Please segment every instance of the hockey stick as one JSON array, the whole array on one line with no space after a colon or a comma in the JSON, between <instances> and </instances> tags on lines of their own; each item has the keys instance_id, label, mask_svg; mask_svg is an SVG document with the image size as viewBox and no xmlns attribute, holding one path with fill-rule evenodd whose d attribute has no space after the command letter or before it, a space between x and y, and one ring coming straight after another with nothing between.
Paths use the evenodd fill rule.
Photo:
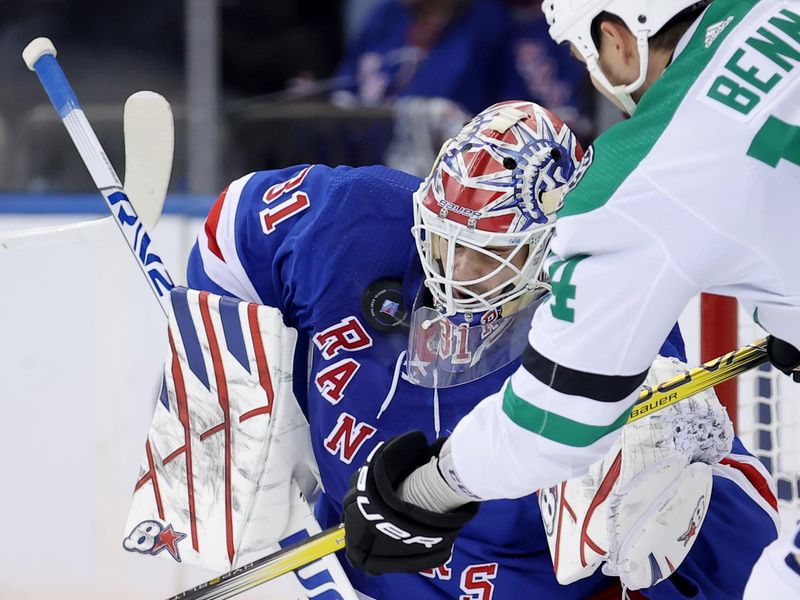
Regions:
<instances>
[{"instance_id":1,"label":"hockey stick","mask_svg":"<svg viewBox=\"0 0 800 600\"><path fill-rule=\"evenodd\" d=\"M123 124L125 151L125 170L124 189L144 225L152 230L160 218L167 192L172 165L174 145L174 128L170 104L161 95L148 91L141 91L133 94L126 101L123 114ZM2 232L0 236L0 251L59 244L65 241L82 242L94 239L105 233L105 227L113 221L111 216L84 221Z\"/></svg>"},{"instance_id":2,"label":"hockey stick","mask_svg":"<svg viewBox=\"0 0 800 600\"><path fill-rule=\"evenodd\" d=\"M157 298L164 313L168 314L169 292L174 286L165 266L156 251L146 227L135 211L101 145L81 108L76 96L56 59L56 49L48 38L39 37L29 43L22 53L23 59L30 70L35 71L89 171L96 186L103 196L120 230L138 261L140 267Z\"/></svg>"},{"instance_id":3,"label":"hockey stick","mask_svg":"<svg viewBox=\"0 0 800 600\"><path fill-rule=\"evenodd\" d=\"M763 338L710 361L657 385L655 389L647 387L640 393L639 399L633 408L626 423L630 423L670 406L675 403L721 383L768 362L766 350L767 339Z\"/></svg>"},{"instance_id":4,"label":"hockey stick","mask_svg":"<svg viewBox=\"0 0 800 600\"><path fill-rule=\"evenodd\" d=\"M125 152L125 165L124 190L144 225L151 231L155 228L163 209L172 169L174 149L174 125L172 111L168 102L163 96L151 91L139 91L131 95L124 104L123 125Z\"/></svg>"},{"instance_id":5,"label":"hockey stick","mask_svg":"<svg viewBox=\"0 0 800 600\"><path fill-rule=\"evenodd\" d=\"M199 585L169 598L168 600L204 600L229 598L257 586L272 580L291 571L298 569L345 547L344 532L344 525L340 524L276 552Z\"/></svg>"},{"instance_id":6,"label":"hockey stick","mask_svg":"<svg viewBox=\"0 0 800 600\"><path fill-rule=\"evenodd\" d=\"M342 523L285 549L257 560L170 598L167 600L201 600L229 598L317 560L328 554L345 548L345 529ZM766 350L766 337L708 362L681 375L672 378L660 384L654 389L647 387L640 393L639 400L632 410L628 423L635 421L718 384L733 378L768 361Z\"/></svg>"}]
</instances>

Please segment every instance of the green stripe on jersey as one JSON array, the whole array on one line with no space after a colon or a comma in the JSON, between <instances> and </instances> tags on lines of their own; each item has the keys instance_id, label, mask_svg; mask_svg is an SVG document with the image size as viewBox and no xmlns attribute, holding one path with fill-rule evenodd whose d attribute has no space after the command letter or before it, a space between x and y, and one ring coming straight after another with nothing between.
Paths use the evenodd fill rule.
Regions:
<instances>
[{"instance_id":1,"label":"green stripe on jersey","mask_svg":"<svg viewBox=\"0 0 800 600\"><path fill-rule=\"evenodd\" d=\"M527 402L515 394L509 381L504 395L503 406L504 413L517 425L527 430L558 443L574 447L585 447L591 445L604 436L622 427L627 420L631 410L627 410L610 425L604 426L588 425L539 408Z\"/></svg>"},{"instance_id":2,"label":"green stripe on jersey","mask_svg":"<svg viewBox=\"0 0 800 600\"><path fill-rule=\"evenodd\" d=\"M706 11L699 25L686 47L662 75L642 96L633 117L615 125L597 138L593 146L593 161L577 184L566 196L564 205L558 213L559 218L586 213L603 206L648 154L669 124L688 91L705 69L723 40L732 32L746 14L757 4L759 0L715 0ZM723 29L709 46L705 47L707 29L733 16L729 25Z\"/></svg>"}]
</instances>

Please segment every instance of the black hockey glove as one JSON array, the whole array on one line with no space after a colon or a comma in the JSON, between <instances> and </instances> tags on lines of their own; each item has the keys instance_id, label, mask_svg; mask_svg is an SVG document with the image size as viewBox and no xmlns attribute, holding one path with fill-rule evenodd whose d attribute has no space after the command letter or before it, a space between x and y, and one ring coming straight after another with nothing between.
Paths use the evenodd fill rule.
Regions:
<instances>
[{"instance_id":1,"label":"black hockey glove","mask_svg":"<svg viewBox=\"0 0 800 600\"><path fill-rule=\"evenodd\" d=\"M432 457L437 455L444 439L437 440L432 447L428 445L425 435L418 430L391 439L376 450L367 462L353 476L350 489L344 497L344 521L346 533L346 556L351 565L373 575L394 572L416 572L440 566L449 559L454 541L460 531L477 513L480 503L472 502L446 513L432 512L401 500L397 492L400 485L415 469L429 462Z\"/></svg>"},{"instance_id":2,"label":"black hockey glove","mask_svg":"<svg viewBox=\"0 0 800 600\"><path fill-rule=\"evenodd\" d=\"M770 361L777 369L788 375L792 376L794 381L800 383L800 351L792 345L780 339L770 335L767 340L767 354Z\"/></svg>"}]
</instances>

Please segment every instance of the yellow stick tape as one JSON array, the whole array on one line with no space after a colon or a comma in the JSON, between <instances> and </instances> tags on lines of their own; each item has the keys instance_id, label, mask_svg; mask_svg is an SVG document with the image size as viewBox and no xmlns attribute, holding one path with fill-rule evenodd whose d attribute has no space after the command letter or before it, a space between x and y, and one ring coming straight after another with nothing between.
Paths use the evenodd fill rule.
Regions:
<instances>
[{"instance_id":1,"label":"yellow stick tape","mask_svg":"<svg viewBox=\"0 0 800 600\"><path fill-rule=\"evenodd\" d=\"M643 389L638 402L632 409L628 423L635 421L713 386L737 376L744 372L768 361L766 350L766 337L753 343L721 356L687 372L661 383L654 389L648 386Z\"/></svg>"}]
</instances>

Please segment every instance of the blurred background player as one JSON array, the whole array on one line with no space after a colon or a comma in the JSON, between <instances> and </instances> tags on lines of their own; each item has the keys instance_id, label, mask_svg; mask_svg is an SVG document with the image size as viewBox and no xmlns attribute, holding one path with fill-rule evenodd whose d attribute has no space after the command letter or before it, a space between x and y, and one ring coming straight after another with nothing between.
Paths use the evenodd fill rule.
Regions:
<instances>
[{"instance_id":1,"label":"blurred background player","mask_svg":"<svg viewBox=\"0 0 800 600\"><path fill-rule=\"evenodd\" d=\"M515 98L534 100L557 111L577 134L587 140L591 134L589 95L584 88L586 74L569 59L569 51L549 43L540 2L528 0L501 2L494 0L390 0L377 3L348 49L336 73L337 89L330 98L339 106L392 106L394 115L393 135L385 157L385 164L421 176L425 175L444 140L456 134L464 122L484 107L501 100Z\"/></svg>"},{"instance_id":2,"label":"blurred background player","mask_svg":"<svg viewBox=\"0 0 800 600\"><path fill-rule=\"evenodd\" d=\"M505 99L528 99L553 108L586 141L594 132L594 98L585 72L548 38L539 0L348 0L331 1L319 6L306 0L251 3L238 0L192 0L164 5L146 1L143 10L91 0L80 0L67 7L51 0L36 0L23 6L7 2L0 38L6 93L0 94L0 190L89 191L78 162L56 136L49 114L37 109L40 99L16 53L32 38L47 32L68 59L71 76L115 165L123 160L118 149L119 113L113 108L137 89L156 89L173 103L178 130L172 191L213 194L223 182L251 169L274 168L306 161L348 165L391 164L424 177L442 142L481 108ZM205 151L218 157L213 164L194 170ZM108 22L126 22L126 29L110 36ZM184 137L209 136L216 135L196 144ZM97 68L96 56L103 55L107 68ZM278 145L268 143L279 136L285 143ZM12 153L9 140L17 140ZM196 122L190 115L203 114Z\"/></svg>"},{"instance_id":3,"label":"blurred background player","mask_svg":"<svg viewBox=\"0 0 800 600\"><path fill-rule=\"evenodd\" d=\"M449 99L470 114L475 114L484 107L509 97L506 89L510 79L518 78L508 42L514 24L501 3L490 0L389 0L377 4L365 23L355 41L349 47L336 73L344 83L334 97L336 101L372 105L383 103L387 99L410 96Z\"/></svg>"}]
</instances>

